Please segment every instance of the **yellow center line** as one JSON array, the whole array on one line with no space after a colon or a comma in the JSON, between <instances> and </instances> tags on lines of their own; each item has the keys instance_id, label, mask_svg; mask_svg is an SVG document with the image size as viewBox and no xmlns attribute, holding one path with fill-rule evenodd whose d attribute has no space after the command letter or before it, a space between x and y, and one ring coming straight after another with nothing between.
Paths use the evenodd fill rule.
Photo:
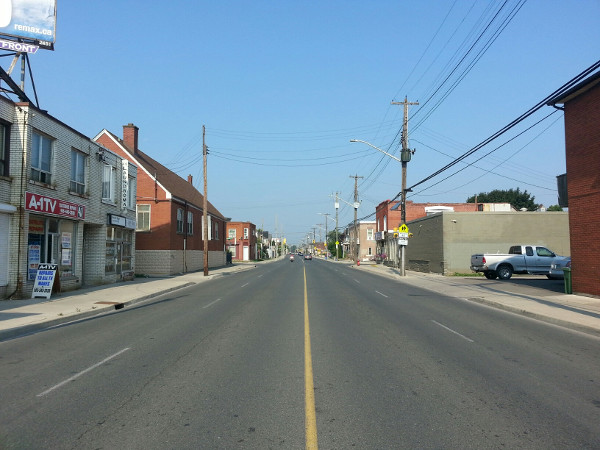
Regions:
<instances>
[{"instance_id":1,"label":"yellow center line","mask_svg":"<svg viewBox=\"0 0 600 450\"><path fill-rule=\"evenodd\" d=\"M314 388L312 362L310 338L309 318L308 309L306 272L304 267L304 324L305 370L305 437L306 449L318 449L317 431L314 392Z\"/></svg>"}]
</instances>

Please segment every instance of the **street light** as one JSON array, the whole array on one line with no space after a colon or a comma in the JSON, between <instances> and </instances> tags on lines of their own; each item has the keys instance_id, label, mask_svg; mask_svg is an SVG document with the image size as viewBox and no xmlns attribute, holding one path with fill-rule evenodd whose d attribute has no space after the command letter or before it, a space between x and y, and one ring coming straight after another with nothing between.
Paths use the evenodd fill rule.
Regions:
<instances>
[{"instance_id":1,"label":"street light","mask_svg":"<svg viewBox=\"0 0 600 450\"><path fill-rule=\"evenodd\" d=\"M403 147L401 153L401 158L396 157L370 143L363 140L351 139L350 142L358 142L363 143L371 147L393 159L401 163L402 165L402 179L401 202L401 223L406 224L406 194L408 190L406 188L406 175L407 163L409 162L414 151L407 148L403 140ZM401 247L401 275L405 277L405 253L404 244Z\"/></svg>"}]
</instances>

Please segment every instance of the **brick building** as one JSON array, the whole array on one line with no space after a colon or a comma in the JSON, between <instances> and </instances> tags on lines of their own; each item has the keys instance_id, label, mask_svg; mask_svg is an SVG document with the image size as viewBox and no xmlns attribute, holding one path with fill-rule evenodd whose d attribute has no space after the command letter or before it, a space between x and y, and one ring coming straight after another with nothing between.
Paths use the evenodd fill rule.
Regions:
<instances>
[{"instance_id":1,"label":"brick building","mask_svg":"<svg viewBox=\"0 0 600 450\"><path fill-rule=\"evenodd\" d=\"M123 140L105 129L96 136L94 140L139 167L136 203L137 214L136 241L136 274L165 275L201 270L204 266L204 258L203 195L193 186L191 174L186 181L143 152L138 147L138 127L132 124L123 126ZM225 241L225 230L226 218L208 201L208 237L209 267L218 267L226 264Z\"/></svg>"},{"instance_id":2,"label":"brick building","mask_svg":"<svg viewBox=\"0 0 600 450\"><path fill-rule=\"evenodd\" d=\"M132 276L135 264L133 249L135 245L135 198L137 167L104 148L57 119L27 103L15 103L0 96L0 298L21 298L30 296L39 263L57 264L61 291L71 290L86 285L109 283Z\"/></svg>"},{"instance_id":3,"label":"brick building","mask_svg":"<svg viewBox=\"0 0 600 450\"><path fill-rule=\"evenodd\" d=\"M600 71L550 101L548 105L564 105L567 182L571 252L572 262L572 282L573 292L600 296L600 241L597 236L600 219L600 150Z\"/></svg>"},{"instance_id":4,"label":"brick building","mask_svg":"<svg viewBox=\"0 0 600 450\"><path fill-rule=\"evenodd\" d=\"M512 211L510 204L503 203L416 203L412 201L406 201L406 223L438 212L466 212L487 211L491 212ZM383 231L387 232L399 227L401 223L401 202L397 201L385 200L376 207L376 231L379 232Z\"/></svg>"},{"instance_id":5,"label":"brick building","mask_svg":"<svg viewBox=\"0 0 600 450\"><path fill-rule=\"evenodd\" d=\"M257 240L256 226L250 222L229 222L227 225L227 249L231 252L233 260L244 261L248 261L254 259L258 259Z\"/></svg>"}]
</instances>

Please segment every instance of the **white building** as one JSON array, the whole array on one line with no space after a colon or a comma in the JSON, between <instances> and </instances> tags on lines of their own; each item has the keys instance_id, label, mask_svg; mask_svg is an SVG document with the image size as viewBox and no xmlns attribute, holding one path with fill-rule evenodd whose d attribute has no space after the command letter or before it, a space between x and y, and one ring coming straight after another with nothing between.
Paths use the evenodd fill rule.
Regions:
<instances>
[{"instance_id":1,"label":"white building","mask_svg":"<svg viewBox=\"0 0 600 450\"><path fill-rule=\"evenodd\" d=\"M0 298L25 298L31 295L37 267L41 263L58 264L59 286L62 291L75 289L84 285L111 283L124 278L133 276L135 239L135 206L137 167L100 146L87 137L43 111L27 103L15 103L2 97L0 105Z\"/></svg>"}]
</instances>

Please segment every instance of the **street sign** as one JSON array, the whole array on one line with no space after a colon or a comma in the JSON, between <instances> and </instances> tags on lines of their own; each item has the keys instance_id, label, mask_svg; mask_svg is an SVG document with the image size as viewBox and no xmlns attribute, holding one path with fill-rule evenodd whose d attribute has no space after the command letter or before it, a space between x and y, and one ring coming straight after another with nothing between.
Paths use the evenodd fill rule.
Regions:
<instances>
[{"instance_id":1,"label":"street sign","mask_svg":"<svg viewBox=\"0 0 600 450\"><path fill-rule=\"evenodd\" d=\"M403 233L409 233L409 229L407 225L406 224L402 224L399 229L400 232Z\"/></svg>"},{"instance_id":2,"label":"street sign","mask_svg":"<svg viewBox=\"0 0 600 450\"><path fill-rule=\"evenodd\" d=\"M407 246L408 244L408 237L404 238L400 237L399 239L398 237L398 244L402 246Z\"/></svg>"}]
</instances>

